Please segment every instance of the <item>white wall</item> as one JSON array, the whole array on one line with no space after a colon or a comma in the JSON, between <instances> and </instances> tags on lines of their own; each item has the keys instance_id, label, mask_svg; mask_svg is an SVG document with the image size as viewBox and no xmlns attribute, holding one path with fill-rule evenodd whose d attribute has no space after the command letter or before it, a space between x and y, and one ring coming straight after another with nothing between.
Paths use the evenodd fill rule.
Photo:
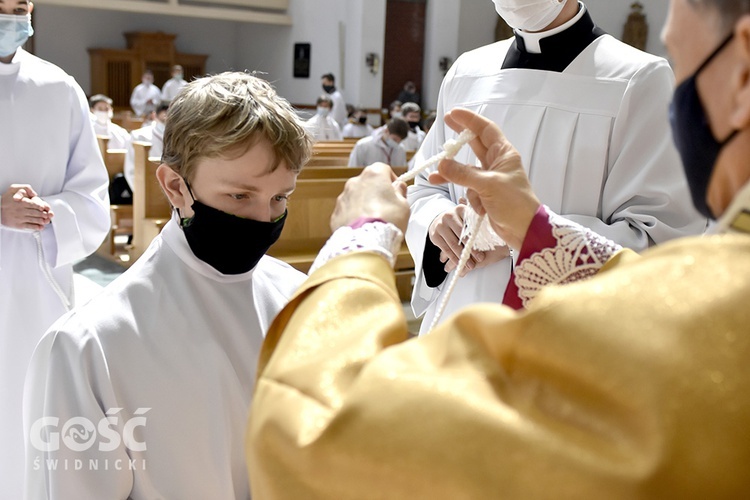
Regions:
<instances>
[{"instance_id":1,"label":"white wall","mask_svg":"<svg viewBox=\"0 0 750 500\"><path fill-rule=\"evenodd\" d=\"M161 31L178 35L175 41L178 52L208 54L207 71L212 72L222 71L233 65L236 58L236 33L241 23L204 20L194 18L128 13L104 10L36 4L33 14L35 29L34 41L36 54L56 64L75 77L86 93L90 93L90 66L87 48L112 48L123 49L127 46L123 33L131 31Z\"/></svg>"},{"instance_id":2,"label":"white wall","mask_svg":"<svg viewBox=\"0 0 750 500\"><path fill-rule=\"evenodd\" d=\"M333 71L348 103L368 107L379 107L382 90L382 69L373 76L364 65L365 53L373 52L383 57L386 0L290 0L289 11L293 26L266 25L171 16L151 15L104 10L46 5L40 0L34 11L36 53L41 57L57 64L75 77L87 93L91 90L88 48L125 48L125 40L122 34L129 31L161 31L177 34L176 47L180 52L208 54L207 70L212 73L231 69L264 71L280 93L294 103L312 104L321 92L320 75ZM425 39L424 81L421 89L426 109L434 107L443 75L437 66L440 57L449 57L452 62L464 51L493 42L496 17L492 0L428 0ZM610 34L620 38L632 0L586 0L595 21ZM659 33L666 17L667 5L666 0L642 0L650 27L648 51L664 56ZM311 43L311 74L309 79L293 78L293 45L302 42Z\"/></svg>"},{"instance_id":3,"label":"white wall","mask_svg":"<svg viewBox=\"0 0 750 500\"><path fill-rule=\"evenodd\" d=\"M426 12L425 43L423 74L422 96L423 108L427 110L435 108L440 85L445 73L439 69L438 62L441 57L447 57L453 62L459 54L459 20L461 16L462 2L455 0L428 0Z\"/></svg>"},{"instance_id":4,"label":"white wall","mask_svg":"<svg viewBox=\"0 0 750 500\"><path fill-rule=\"evenodd\" d=\"M624 25L630 12L631 0L585 0L586 4L589 8L595 22L608 33L618 38L622 37ZM647 51L665 57L666 51L660 40L660 33L666 19L668 4L668 0L640 0L643 5L649 28L647 47Z\"/></svg>"},{"instance_id":5,"label":"white wall","mask_svg":"<svg viewBox=\"0 0 750 500\"><path fill-rule=\"evenodd\" d=\"M320 75L330 72L335 74L337 86L343 93L347 102L364 107L379 107L382 90L382 70L375 75L371 74L364 64L364 53L375 52L382 58L384 46L385 16L386 0L291 0L289 12L294 24L293 28L281 28L276 26L244 25L238 31L237 61L240 66L267 72L267 78L272 81L279 92L294 103L312 104L322 92ZM311 63L310 78L293 78L293 48L295 43L311 43Z\"/></svg>"}]
</instances>

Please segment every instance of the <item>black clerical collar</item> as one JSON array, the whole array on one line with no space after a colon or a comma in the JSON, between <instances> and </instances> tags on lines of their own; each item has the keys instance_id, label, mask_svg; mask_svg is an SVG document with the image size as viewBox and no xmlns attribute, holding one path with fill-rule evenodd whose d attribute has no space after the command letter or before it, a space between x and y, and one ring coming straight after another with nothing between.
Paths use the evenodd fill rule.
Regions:
<instances>
[{"instance_id":1,"label":"black clerical collar","mask_svg":"<svg viewBox=\"0 0 750 500\"><path fill-rule=\"evenodd\" d=\"M516 32L515 39L508 51L502 66L503 69L518 68L561 72L590 44L599 37L606 34L603 30L596 26L587 10L581 14L579 19L570 26L557 33L539 39L539 47L542 53L533 53L528 51L522 34ZM582 5L580 9L586 9Z\"/></svg>"}]
</instances>

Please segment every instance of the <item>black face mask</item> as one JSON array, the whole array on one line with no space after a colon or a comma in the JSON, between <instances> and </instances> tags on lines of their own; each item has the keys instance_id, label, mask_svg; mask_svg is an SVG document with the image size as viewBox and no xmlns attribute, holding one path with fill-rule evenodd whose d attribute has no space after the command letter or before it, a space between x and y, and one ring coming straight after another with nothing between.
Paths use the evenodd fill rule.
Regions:
<instances>
[{"instance_id":1,"label":"black face mask","mask_svg":"<svg viewBox=\"0 0 750 500\"><path fill-rule=\"evenodd\" d=\"M334 92L335 90L335 86L331 85L322 85L323 90L327 93L330 94Z\"/></svg>"},{"instance_id":2,"label":"black face mask","mask_svg":"<svg viewBox=\"0 0 750 500\"><path fill-rule=\"evenodd\" d=\"M680 84L675 90L670 109L670 123L676 147L680 154L694 205L699 212L709 218L714 218L706 202L708 187L716 161L722 148L736 136L738 131L734 131L720 143L714 137L697 89L696 79L700 72L721 52L733 37L733 33L702 63L695 73Z\"/></svg>"},{"instance_id":3,"label":"black face mask","mask_svg":"<svg viewBox=\"0 0 750 500\"><path fill-rule=\"evenodd\" d=\"M367 117L365 116L361 116L358 118L358 122L361 124L366 124L367 122Z\"/></svg>"},{"instance_id":4,"label":"black face mask","mask_svg":"<svg viewBox=\"0 0 750 500\"><path fill-rule=\"evenodd\" d=\"M232 275L245 273L254 268L266 252L280 237L286 218L287 212L273 222L262 222L233 215L208 206L194 199L192 207L194 217L187 219L181 219L181 225L189 245L196 257L210 265L223 274Z\"/></svg>"},{"instance_id":5,"label":"black face mask","mask_svg":"<svg viewBox=\"0 0 750 500\"><path fill-rule=\"evenodd\" d=\"M415 130L419 124L419 121L413 122L414 121L411 121L407 122L412 130Z\"/></svg>"}]
</instances>

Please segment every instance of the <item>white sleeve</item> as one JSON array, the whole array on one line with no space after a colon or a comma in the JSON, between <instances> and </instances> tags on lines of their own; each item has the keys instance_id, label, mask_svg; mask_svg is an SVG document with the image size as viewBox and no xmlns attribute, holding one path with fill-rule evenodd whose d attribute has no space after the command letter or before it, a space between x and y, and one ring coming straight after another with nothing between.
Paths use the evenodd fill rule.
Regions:
<instances>
[{"instance_id":1,"label":"white sleeve","mask_svg":"<svg viewBox=\"0 0 750 500\"><path fill-rule=\"evenodd\" d=\"M102 408L102 400L111 398L113 391L109 383L107 364L98 342L91 336L76 336L53 327L42 339L36 349L29 365L24 392L24 430L26 438L26 500L64 500L75 498L127 499L132 491L133 473L129 469L129 455L121 440L111 438L123 421L116 404L111 408Z\"/></svg>"},{"instance_id":2,"label":"white sleeve","mask_svg":"<svg viewBox=\"0 0 750 500\"><path fill-rule=\"evenodd\" d=\"M88 105L85 96L79 86L73 83L70 87L71 113L71 136L69 140L70 150L63 187L61 193L45 196L44 200L49 203L54 214L52 221L42 232L43 241L46 249L55 249L54 267L73 263L93 253L103 241L110 228L109 200L108 191L109 180L89 116Z\"/></svg>"},{"instance_id":3,"label":"white sleeve","mask_svg":"<svg viewBox=\"0 0 750 500\"><path fill-rule=\"evenodd\" d=\"M624 246L640 251L653 244L680 237L700 234L706 229L707 221L694 209L680 159L673 142L668 124L668 106L673 92L674 76L667 62L660 60L646 64L634 75L622 100L613 129L610 144L609 170L602 194L601 218L569 214L562 215Z\"/></svg>"},{"instance_id":4,"label":"white sleeve","mask_svg":"<svg viewBox=\"0 0 750 500\"><path fill-rule=\"evenodd\" d=\"M358 158L359 144L355 144L350 154L348 165L350 167L355 167L360 166L358 160Z\"/></svg>"},{"instance_id":5,"label":"white sleeve","mask_svg":"<svg viewBox=\"0 0 750 500\"><path fill-rule=\"evenodd\" d=\"M457 200L453 199L450 185L431 185L427 179L430 173L436 170L436 165L421 173L415 178L413 186L409 187L407 197L411 212L405 239L415 264L415 281L412 300L412 305L417 315L421 314L436 297L435 290L427 286L423 270L423 260L429 228L435 217L455 206ZM451 67L442 83L438 99L436 120L413 159L414 168L441 151L446 139L446 126L443 119L446 112L445 105L445 95L458 66L458 62Z\"/></svg>"}]
</instances>

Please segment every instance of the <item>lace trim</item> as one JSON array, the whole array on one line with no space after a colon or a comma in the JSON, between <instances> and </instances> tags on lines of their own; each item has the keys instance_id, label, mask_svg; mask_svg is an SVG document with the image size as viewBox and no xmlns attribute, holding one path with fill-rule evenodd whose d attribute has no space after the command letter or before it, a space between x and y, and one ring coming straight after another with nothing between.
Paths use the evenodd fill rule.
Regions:
<instances>
[{"instance_id":1,"label":"lace trim","mask_svg":"<svg viewBox=\"0 0 750 500\"><path fill-rule=\"evenodd\" d=\"M621 246L602 236L582 226L548 210L548 216L553 235L557 241L557 247L548 248L533 254L515 268L515 280L524 308L528 305L544 287L550 284L565 284L590 278L599 271L612 255L621 250Z\"/></svg>"},{"instance_id":2,"label":"lace trim","mask_svg":"<svg viewBox=\"0 0 750 500\"><path fill-rule=\"evenodd\" d=\"M367 251L377 253L386 258L393 268L403 239L403 233L394 224L381 222L368 222L355 229L345 226L336 230L326 243L319 253L310 269L309 275L335 257L354 251Z\"/></svg>"}]
</instances>

